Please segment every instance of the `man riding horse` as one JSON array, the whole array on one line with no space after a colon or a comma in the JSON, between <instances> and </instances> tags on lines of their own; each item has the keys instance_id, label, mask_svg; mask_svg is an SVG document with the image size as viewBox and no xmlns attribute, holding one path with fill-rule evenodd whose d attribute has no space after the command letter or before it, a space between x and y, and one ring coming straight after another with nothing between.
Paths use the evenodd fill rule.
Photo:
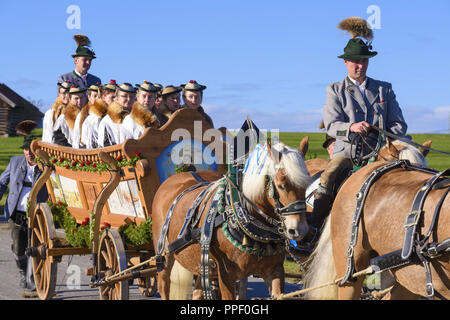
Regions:
<instances>
[{"instance_id":1,"label":"man riding horse","mask_svg":"<svg viewBox=\"0 0 450 320\"><path fill-rule=\"evenodd\" d=\"M390 83L369 78L366 74L370 58L375 56L378 52L370 51L373 37L372 31L366 21L360 18L349 18L344 20L337 26L341 29L350 32L351 38L344 49L344 54L337 57L344 60L348 74L346 78L340 82L333 83L327 87L325 104L323 110L323 121L328 136L336 139L332 159L321 176L319 186L314 195L314 209L312 226L319 231L324 220L329 213L333 198L333 190L337 181L354 167L351 160L351 142L355 134L362 134L373 149L378 141L378 131L371 130L371 126L376 126L398 136L405 136L407 127L392 87ZM370 148L366 148L363 152L370 153ZM362 38L368 39L366 43Z\"/></svg>"}]
</instances>

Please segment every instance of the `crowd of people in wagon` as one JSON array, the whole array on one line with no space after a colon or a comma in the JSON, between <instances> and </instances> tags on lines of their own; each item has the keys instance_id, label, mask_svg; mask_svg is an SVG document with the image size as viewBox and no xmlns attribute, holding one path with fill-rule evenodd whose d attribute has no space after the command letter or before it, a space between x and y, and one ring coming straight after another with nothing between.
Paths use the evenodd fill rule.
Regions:
<instances>
[{"instance_id":1,"label":"crowd of people in wagon","mask_svg":"<svg viewBox=\"0 0 450 320\"><path fill-rule=\"evenodd\" d=\"M90 47L90 41L85 35L75 35L75 39L78 45L76 52L71 56L74 58L75 70L60 76L57 83L58 93L55 103L45 114L43 124L43 132L42 141L78 149L83 148L90 149L119 144L130 138L137 139L142 135L145 129L150 127L158 128L164 125L175 111L181 108L188 108L197 110L208 124L213 127L213 121L206 113L201 105L204 91L207 87L193 80L179 86L169 85L164 87L158 83L153 83L145 80L140 84L133 85L127 82L119 83L113 79L101 86L101 79L89 73L92 60L96 58L94 51ZM183 104L181 104L180 93L182 96Z\"/></svg>"}]
</instances>

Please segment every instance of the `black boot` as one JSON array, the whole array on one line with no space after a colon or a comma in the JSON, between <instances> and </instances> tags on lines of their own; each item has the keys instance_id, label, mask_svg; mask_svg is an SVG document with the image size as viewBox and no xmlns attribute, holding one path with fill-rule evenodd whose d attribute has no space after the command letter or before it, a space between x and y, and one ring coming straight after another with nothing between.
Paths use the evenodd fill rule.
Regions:
<instances>
[{"instance_id":1,"label":"black boot","mask_svg":"<svg viewBox=\"0 0 450 320\"><path fill-rule=\"evenodd\" d=\"M25 289L27 288L27 281L26 277L27 273L27 257L26 255L22 255L24 256L16 257L15 262L16 260L16 264L19 270L19 287Z\"/></svg>"},{"instance_id":2,"label":"black boot","mask_svg":"<svg viewBox=\"0 0 450 320\"><path fill-rule=\"evenodd\" d=\"M311 226L315 228L320 231L326 218L327 218L331 210L333 199L331 195L319 192L316 190L314 194L313 212L311 222Z\"/></svg>"}]
</instances>

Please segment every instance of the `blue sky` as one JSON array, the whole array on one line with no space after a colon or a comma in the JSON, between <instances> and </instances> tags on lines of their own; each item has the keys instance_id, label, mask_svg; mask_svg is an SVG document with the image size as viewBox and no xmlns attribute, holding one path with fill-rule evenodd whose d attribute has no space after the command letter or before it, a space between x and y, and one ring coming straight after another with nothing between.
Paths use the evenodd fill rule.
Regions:
<instances>
[{"instance_id":1,"label":"blue sky","mask_svg":"<svg viewBox=\"0 0 450 320\"><path fill-rule=\"evenodd\" d=\"M73 70L72 53L77 49L72 36L78 32L88 35L98 58L94 61L90 72L100 77L104 83L114 78L119 82L140 83L144 80L175 86L193 79L208 87L204 93L204 107L213 118L217 127L238 128L248 114L260 128L284 131L316 132L325 99L325 91L328 84L342 80L347 74L342 60L338 58L350 37L335 26L343 19L352 16L359 16L369 20L377 16L380 28L374 30L373 48L380 53L370 61L368 76L391 83L409 126L408 133L447 133L450 126L449 37L450 0L418 1L370 1L354 0L332 1L268 0L190 1L114 1L9 1L1 0L0 5L0 80L23 96L43 101L45 110L54 102L56 91L55 86L59 75ZM71 15L66 12L70 4L80 7L80 29L68 29L67 21ZM366 11L372 4L378 7L377 11Z\"/></svg>"}]
</instances>

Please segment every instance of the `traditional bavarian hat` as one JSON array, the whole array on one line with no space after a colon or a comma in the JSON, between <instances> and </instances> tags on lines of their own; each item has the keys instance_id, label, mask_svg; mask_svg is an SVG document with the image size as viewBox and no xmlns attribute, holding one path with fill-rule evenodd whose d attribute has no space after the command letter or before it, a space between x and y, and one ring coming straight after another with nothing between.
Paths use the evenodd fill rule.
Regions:
<instances>
[{"instance_id":1,"label":"traditional bavarian hat","mask_svg":"<svg viewBox=\"0 0 450 320\"><path fill-rule=\"evenodd\" d=\"M160 97L161 95L161 91L162 93L163 88L162 84L157 83L153 83L154 86L158 88L157 97Z\"/></svg>"},{"instance_id":2,"label":"traditional bavarian hat","mask_svg":"<svg viewBox=\"0 0 450 320\"><path fill-rule=\"evenodd\" d=\"M78 46L75 53L72 56L73 58L83 56L89 57L93 59L94 59L96 58L95 53L91 48L90 49L91 43L90 39L86 36L81 34L76 34L75 36L74 34L74 39Z\"/></svg>"},{"instance_id":3,"label":"traditional bavarian hat","mask_svg":"<svg viewBox=\"0 0 450 320\"><path fill-rule=\"evenodd\" d=\"M99 82L95 83L97 84L91 85L88 89L88 91L95 91L99 93L100 93L101 86Z\"/></svg>"},{"instance_id":4,"label":"traditional bavarian hat","mask_svg":"<svg viewBox=\"0 0 450 320\"><path fill-rule=\"evenodd\" d=\"M206 89L207 87L203 85L198 84L197 81L193 80L190 80L189 82L185 84L181 84L180 87L181 87L185 90L194 91L202 91Z\"/></svg>"},{"instance_id":5,"label":"traditional bavarian hat","mask_svg":"<svg viewBox=\"0 0 450 320\"><path fill-rule=\"evenodd\" d=\"M177 87L172 85L167 85L161 92L161 96L163 96L163 97L174 93L178 93L182 91L182 89L181 87Z\"/></svg>"},{"instance_id":6,"label":"traditional bavarian hat","mask_svg":"<svg viewBox=\"0 0 450 320\"><path fill-rule=\"evenodd\" d=\"M102 86L102 90L110 91L115 92L117 88L116 80L112 79L109 81L111 82Z\"/></svg>"},{"instance_id":7,"label":"traditional bavarian hat","mask_svg":"<svg viewBox=\"0 0 450 320\"><path fill-rule=\"evenodd\" d=\"M23 143L20 148L23 149L30 148L31 142L35 139L37 139L37 136L31 135L27 136L25 136L24 139Z\"/></svg>"},{"instance_id":8,"label":"traditional bavarian hat","mask_svg":"<svg viewBox=\"0 0 450 320\"><path fill-rule=\"evenodd\" d=\"M71 86L71 81L69 80L65 80L67 81L63 81L62 83L57 83L58 87L61 88L65 89L66 91L70 91L69 90Z\"/></svg>"},{"instance_id":9,"label":"traditional bavarian hat","mask_svg":"<svg viewBox=\"0 0 450 320\"><path fill-rule=\"evenodd\" d=\"M136 93L136 88L131 85L133 84L127 83L126 82L117 86L117 91L120 91L132 93Z\"/></svg>"},{"instance_id":10,"label":"traditional bavarian hat","mask_svg":"<svg viewBox=\"0 0 450 320\"><path fill-rule=\"evenodd\" d=\"M157 92L161 89L160 88L156 86L152 83L145 80L144 80L143 84L140 85L138 84L135 85L138 90L142 90L148 92Z\"/></svg>"},{"instance_id":11,"label":"traditional bavarian hat","mask_svg":"<svg viewBox=\"0 0 450 320\"><path fill-rule=\"evenodd\" d=\"M23 143L20 148L22 149L29 148L31 144L32 141L38 137L35 136L30 133L37 127L37 123L35 121L31 120L25 120L16 125L16 133L19 135L23 135L24 139Z\"/></svg>"},{"instance_id":12,"label":"traditional bavarian hat","mask_svg":"<svg viewBox=\"0 0 450 320\"><path fill-rule=\"evenodd\" d=\"M343 30L349 32L352 38L348 42L344 50L344 54L337 57L343 59L353 61L351 60L367 59L375 56L378 53L374 51L370 51L372 48L373 33L371 28L369 24L363 19L358 17L353 17L342 20L339 24L338 28ZM362 38L366 39L368 41L366 43Z\"/></svg>"},{"instance_id":13,"label":"traditional bavarian hat","mask_svg":"<svg viewBox=\"0 0 450 320\"><path fill-rule=\"evenodd\" d=\"M72 84L69 90L69 94L85 93L83 92L87 91L87 88L82 88L74 84Z\"/></svg>"},{"instance_id":14,"label":"traditional bavarian hat","mask_svg":"<svg viewBox=\"0 0 450 320\"><path fill-rule=\"evenodd\" d=\"M336 140L336 139L332 137L327 134L326 133L326 138L323 144L322 143L323 148L325 148L326 149L330 144Z\"/></svg>"}]
</instances>

